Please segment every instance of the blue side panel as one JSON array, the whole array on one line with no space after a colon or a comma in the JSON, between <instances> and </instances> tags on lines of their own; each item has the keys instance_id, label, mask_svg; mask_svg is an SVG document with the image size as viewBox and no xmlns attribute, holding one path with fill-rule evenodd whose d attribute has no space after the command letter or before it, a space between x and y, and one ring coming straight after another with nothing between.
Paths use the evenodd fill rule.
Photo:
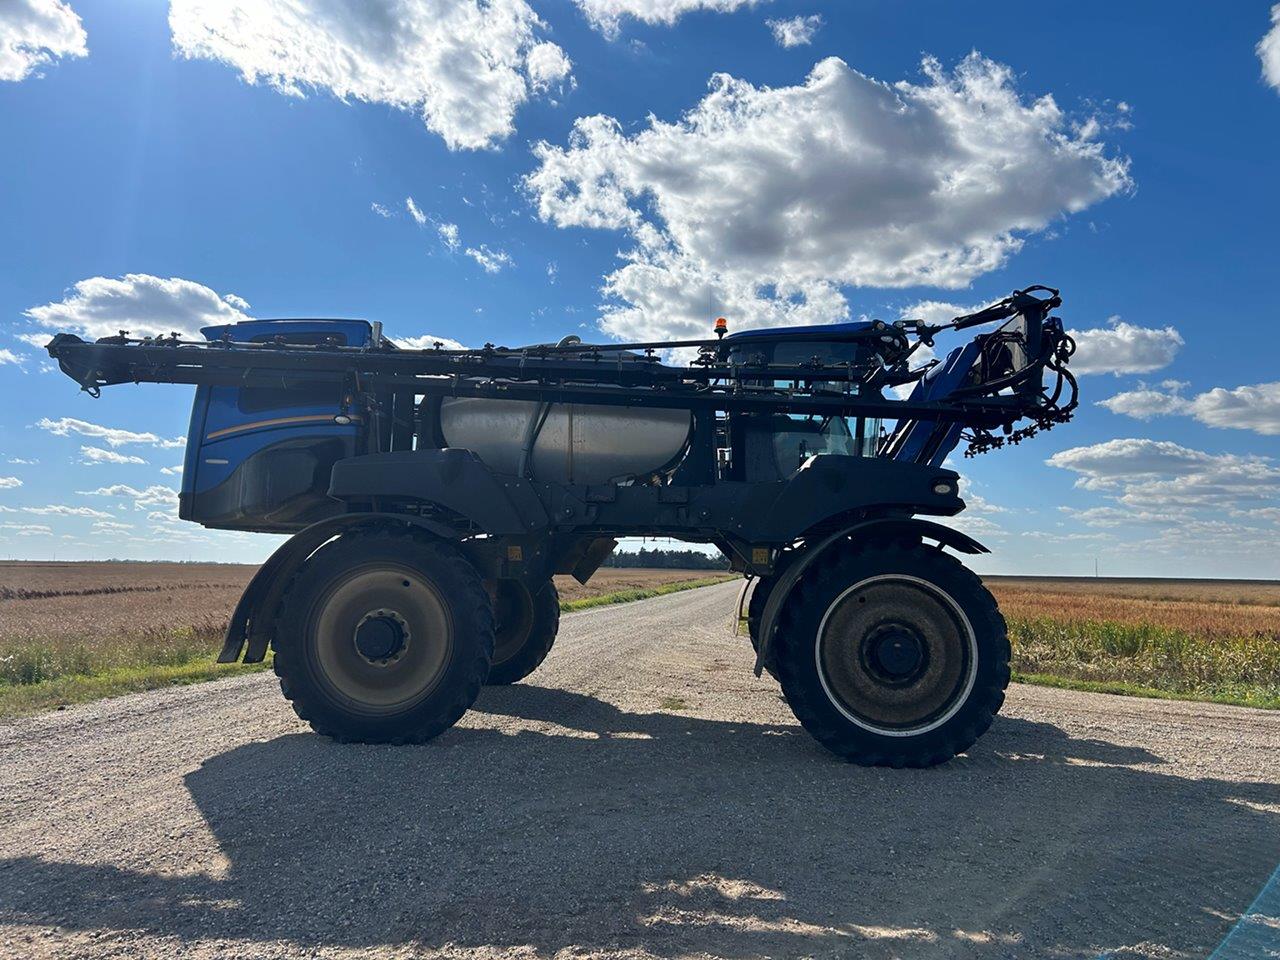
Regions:
<instances>
[{"instance_id":1,"label":"blue side panel","mask_svg":"<svg viewBox=\"0 0 1280 960\"><path fill-rule=\"evenodd\" d=\"M942 363L936 366L918 382L909 397L911 401L934 401L943 399L963 384L967 375L980 356L980 346L975 340L950 352ZM959 442L962 429L961 424L946 424L930 421L915 421L907 429L907 435L895 455L895 459L916 462L925 451L936 431L944 431L940 441L929 457L927 463L938 466Z\"/></svg>"},{"instance_id":2,"label":"blue side panel","mask_svg":"<svg viewBox=\"0 0 1280 960\"><path fill-rule=\"evenodd\" d=\"M354 443L361 428L358 423L339 424L333 419L342 409L340 391L332 386L313 389L280 389L199 386L196 391L189 430L181 487L183 504L193 504L198 496L225 484L242 464L259 452L285 441L336 438ZM205 327L201 331L210 342L227 338L236 342L269 342L281 336L286 342L303 343L334 341L347 346L365 346L371 338L371 327L364 321L334 320L254 320L236 324Z\"/></svg>"},{"instance_id":3,"label":"blue side panel","mask_svg":"<svg viewBox=\"0 0 1280 960\"><path fill-rule=\"evenodd\" d=\"M205 419L209 404L212 388L207 386L197 386L193 402L186 443L180 489L181 495L188 496L193 492L200 455L201 441L204 435Z\"/></svg>"}]
</instances>

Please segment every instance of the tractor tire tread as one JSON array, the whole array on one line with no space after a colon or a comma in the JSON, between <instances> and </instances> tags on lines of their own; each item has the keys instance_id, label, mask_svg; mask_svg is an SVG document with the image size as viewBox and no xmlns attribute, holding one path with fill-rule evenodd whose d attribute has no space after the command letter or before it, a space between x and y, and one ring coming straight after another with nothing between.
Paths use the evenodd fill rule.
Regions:
<instances>
[{"instance_id":1,"label":"tractor tire tread","mask_svg":"<svg viewBox=\"0 0 1280 960\"><path fill-rule=\"evenodd\" d=\"M426 743L455 724L474 702L487 677L493 653L493 613L490 600L474 567L453 546L416 531L379 528L349 533L321 547L297 571L282 595L272 633L273 669L284 697L290 702L296 714L317 733L341 743L377 743L399 745ZM280 640L287 634L285 624L295 618L293 604L300 602L297 592L312 566L337 549L357 549L361 546L402 550L409 546L427 551L441 568L454 574L463 586L462 596L453 598L465 615L480 627L481 649L465 670L466 681L429 716L418 718L413 727L388 734L373 734L344 727L311 684L298 681L306 674L302 651Z\"/></svg>"},{"instance_id":2,"label":"tractor tire tread","mask_svg":"<svg viewBox=\"0 0 1280 960\"><path fill-rule=\"evenodd\" d=\"M839 552L817 564L802 577L783 607L775 640L777 673L787 702L805 730L831 752L854 764L865 766L888 766L896 769L933 767L966 751L989 729L1004 700L1010 677L1010 648L1006 622L982 581L952 555L910 540L864 542L834 548ZM909 737L896 749L885 744L886 737L850 735L849 726L832 722L832 709L825 695L803 680L797 669L797 657L807 656L816 637L807 636L799 621L827 596L850 584L856 566L869 562L927 570L948 579L965 594L964 609L976 636L986 641L974 687L960 713L962 723L944 728L945 738L923 750L909 748ZM873 747L865 742L873 737L878 742Z\"/></svg>"},{"instance_id":3,"label":"tractor tire tread","mask_svg":"<svg viewBox=\"0 0 1280 960\"><path fill-rule=\"evenodd\" d=\"M553 646L557 635L560 621L560 606L558 592L552 580L548 580L533 596L534 618L529 637L518 654L502 663L493 665L485 685L496 686L515 684L530 675L543 663Z\"/></svg>"}]
</instances>

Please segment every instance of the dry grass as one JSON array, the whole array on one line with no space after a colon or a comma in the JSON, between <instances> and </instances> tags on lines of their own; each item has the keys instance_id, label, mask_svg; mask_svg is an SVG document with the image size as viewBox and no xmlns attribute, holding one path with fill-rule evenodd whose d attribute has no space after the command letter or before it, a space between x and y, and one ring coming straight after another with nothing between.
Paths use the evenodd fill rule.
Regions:
<instances>
[{"instance_id":1,"label":"dry grass","mask_svg":"<svg viewBox=\"0 0 1280 960\"><path fill-rule=\"evenodd\" d=\"M133 669L149 666L177 667L208 656L217 649L229 614L254 569L243 565L111 563L30 563L0 562L0 684L32 685L61 677L87 675L118 668Z\"/></svg>"},{"instance_id":2,"label":"dry grass","mask_svg":"<svg viewBox=\"0 0 1280 960\"><path fill-rule=\"evenodd\" d=\"M670 584L715 579L736 575L713 570L679 570L624 568L601 568L585 587L569 576L558 576L554 578L562 604L574 602L603 595L630 591L645 592Z\"/></svg>"},{"instance_id":3,"label":"dry grass","mask_svg":"<svg viewBox=\"0 0 1280 960\"><path fill-rule=\"evenodd\" d=\"M1042 581L1020 581L1009 578L988 578L986 582L1008 618L1049 618L1062 621L1110 622L1135 626L1154 626L1183 631L1200 637L1280 636L1280 585L1224 583L1216 588L1193 581L1183 595L1168 581L1157 584L1138 581L1100 584L1096 591L1088 591L1087 582L1067 582L1056 585Z\"/></svg>"},{"instance_id":4,"label":"dry grass","mask_svg":"<svg viewBox=\"0 0 1280 960\"><path fill-rule=\"evenodd\" d=\"M1226 581L1219 584L1190 581L1184 595L1179 593L1176 582L1124 581L1100 583L1090 592L1089 581L1066 581L1020 580L1013 578L988 578L987 583L999 601L1002 611L1009 620L1049 620L1059 623L1103 623L1151 631L1175 632L1207 641L1247 638L1280 645L1280 584Z\"/></svg>"},{"instance_id":5,"label":"dry grass","mask_svg":"<svg viewBox=\"0 0 1280 960\"><path fill-rule=\"evenodd\" d=\"M1109 580L987 577L1011 626L1015 669L1025 678L1221 700L1260 706L1280 706L1280 583L1230 581ZM230 612L255 568L241 565L137 563L0 563L0 711L26 708L88 697L78 678L109 677L105 692L221 675L211 663ZM714 572L604 568L586 588L567 577L555 578L564 605L574 608L605 594L628 600L648 596L670 584L704 582L717 577Z\"/></svg>"},{"instance_id":6,"label":"dry grass","mask_svg":"<svg viewBox=\"0 0 1280 960\"><path fill-rule=\"evenodd\" d=\"M1016 671L1027 678L1078 681L1087 685L1112 685L1120 692L1147 692L1267 707L1280 707L1280 584L1248 581L1054 580L1035 578L987 578L1009 623Z\"/></svg>"},{"instance_id":7,"label":"dry grass","mask_svg":"<svg viewBox=\"0 0 1280 960\"><path fill-rule=\"evenodd\" d=\"M96 688L109 693L223 675L234 670L212 665L232 609L256 568L244 565L148 563L76 563L0 562L0 714L84 699ZM605 596L634 600L674 586L706 582L715 572L605 568L585 587L568 577L555 578L564 605L576 607Z\"/></svg>"},{"instance_id":8,"label":"dry grass","mask_svg":"<svg viewBox=\"0 0 1280 960\"><path fill-rule=\"evenodd\" d=\"M1144 578L1035 577L990 576L984 578L987 586L997 592L1008 589L1026 593L1182 602L1201 602L1280 607L1280 581Z\"/></svg>"}]
</instances>

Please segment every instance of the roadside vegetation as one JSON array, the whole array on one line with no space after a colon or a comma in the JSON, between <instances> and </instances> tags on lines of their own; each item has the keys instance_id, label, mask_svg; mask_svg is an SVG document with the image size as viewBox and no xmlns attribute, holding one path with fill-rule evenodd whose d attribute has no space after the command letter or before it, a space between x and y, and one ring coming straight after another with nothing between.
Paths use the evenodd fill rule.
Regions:
<instances>
[{"instance_id":1,"label":"roadside vegetation","mask_svg":"<svg viewBox=\"0 0 1280 960\"><path fill-rule=\"evenodd\" d=\"M126 693L219 678L270 668L270 661L254 665L213 663L231 610L255 568L241 565L112 563L56 564L0 562L0 719ZM604 569L585 587L568 578L556 578L564 611L638 600L720 582L730 576L705 570Z\"/></svg>"},{"instance_id":2,"label":"roadside vegetation","mask_svg":"<svg viewBox=\"0 0 1280 960\"><path fill-rule=\"evenodd\" d=\"M732 579L737 579L737 575L726 573L722 575L692 579L679 580L652 587L643 587L623 589L575 599L561 600L560 607L563 612L569 612L596 607L647 599L672 593L716 584ZM684 572L687 577L689 571Z\"/></svg>"},{"instance_id":3,"label":"roadside vegetation","mask_svg":"<svg viewBox=\"0 0 1280 960\"><path fill-rule=\"evenodd\" d=\"M1214 701L1280 709L1280 583L1071 579L987 578L1009 623L1016 680L1105 692ZM227 617L254 568L234 564L52 563L0 563L0 718L144 689L199 681L262 669L264 665L214 665ZM710 570L603 568L586 588L567 577L557 578L563 611L571 611L647 598L715 583L734 575Z\"/></svg>"},{"instance_id":4,"label":"roadside vegetation","mask_svg":"<svg viewBox=\"0 0 1280 960\"><path fill-rule=\"evenodd\" d=\"M1009 622L1015 679L1055 686L1125 694L1221 702L1255 707L1280 708L1280 584L1196 581L1078 581L990 578L988 582Z\"/></svg>"}]
</instances>

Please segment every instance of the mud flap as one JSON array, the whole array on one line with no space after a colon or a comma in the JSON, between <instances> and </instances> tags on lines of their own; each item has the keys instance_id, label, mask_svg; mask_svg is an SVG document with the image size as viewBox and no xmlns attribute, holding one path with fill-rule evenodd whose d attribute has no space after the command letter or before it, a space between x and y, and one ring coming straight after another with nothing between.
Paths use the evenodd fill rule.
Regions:
<instances>
[{"instance_id":1,"label":"mud flap","mask_svg":"<svg viewBox=\"0 0 1280 960\"><path fill-rule=\"evenodd\" d=\"M275 611L292 577L311 554L332 538L357 526L380 523L396 523L420 528L447 539L457 539L456 532L445 526L423 518L387 514L362 513L346 515L319 522L297 533L278 548L259 569L245 589L230 619L222 648L217 658L218 664L239 662L243 650L245 663L258 663L264 660L272 637Z\"/></svg>"},{"instance_id":2,"label":"mud flap","mask_svg":"<svg viewBox=\"0 0 1280 960\"><path fill-rule=\"evenodd\" d=\"M750 574L747 574L740 590L733 617L732 630L733 637L739 636L741 632L741 624L751 588L757 578ZM757 677L760 671L757 670Z\"/></svg>"}]
</instances>

